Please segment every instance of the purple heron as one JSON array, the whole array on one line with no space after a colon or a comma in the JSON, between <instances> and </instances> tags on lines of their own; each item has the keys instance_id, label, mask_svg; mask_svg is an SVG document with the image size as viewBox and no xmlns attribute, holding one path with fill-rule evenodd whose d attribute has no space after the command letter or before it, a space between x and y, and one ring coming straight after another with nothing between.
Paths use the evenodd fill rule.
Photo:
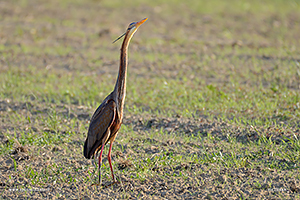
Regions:
<instances>
[{"instance_id":1,"label":"purple heron","mask_svg":"<svg viewBox=\"0 0 300 200\"><path fill-rule=\"evenodd\" d=\"M108 160L112 174L113 182L118 182L115 178L111 161L111 155L112 145L118 133L118 131L122 123L123 115L123 110L126 92L127 57L127 52L130 40L139 27L141 25L148 19L146 18L140 21L131 23L128 27L125 33L116 39L113 43L125 36L121 47L119 72L118 75L114 90L106 97L102 103L96 110L91 118L86 140L84 145L84 149L83 151L85 158L89 159L93 158L100 151L98 162L99 184L101 184L101 172L100 170L102 162L102 155L105 144L107 144L110 140L110 145L108 155Z\"/></svg>"}]
</instances>

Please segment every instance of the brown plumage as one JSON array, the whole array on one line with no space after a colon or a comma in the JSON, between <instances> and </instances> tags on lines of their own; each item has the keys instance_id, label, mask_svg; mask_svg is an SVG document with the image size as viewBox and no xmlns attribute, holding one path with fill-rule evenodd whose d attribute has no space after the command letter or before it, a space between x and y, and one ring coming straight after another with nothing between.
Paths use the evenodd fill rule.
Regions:
<instances>
[{"instance_id":1,"label":"brown plumage","mask_svg":"<svg viewBox=\"0 0 300 200\"><path fill-rule=\"evenodd\" d=\"M92 158L100 151L98 166L99 176L99 185L101 182L101 176L100 169L102 162L102 156L104 145L110 141L110 145L109 149L108 158L109 163L112 174L113 181L116 182L111 162L111 153L112 145L118 133L118 131L122 123L123 115L123 110L126 92L126 85L127 63L127 51L129 43L132 37L140 25L144 23L148 19L146 18L138 22L134 22L129 25L126 32L114 41L114 42L125 36L121 47L120 62L119 72L117 80L113 92L106 97L102 103L97 109L93 115L91 119L87 135L87 138L84 145L84 156L88 159Z\"/></svg>"}]
</instances>

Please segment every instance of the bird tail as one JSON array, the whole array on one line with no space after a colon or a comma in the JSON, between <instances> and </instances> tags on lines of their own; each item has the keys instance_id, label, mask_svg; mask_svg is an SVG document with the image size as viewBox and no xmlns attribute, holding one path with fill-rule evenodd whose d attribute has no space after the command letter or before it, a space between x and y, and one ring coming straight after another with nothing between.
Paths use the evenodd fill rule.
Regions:
<instances>
[{"instance_id":1,"label":"bird tail","mask_svg":"<svg viewBox=\"0 0 300 200\"><path fill-rule=\"evenodd\" d=\"M83 153L85 158L89 159L93 159L96 154L97 156L97 154L101 148L102 147L102 143L101 145L100 141L97 141L91 148L88 144L88 138L87 138L84 144Z\"/></svg>"},{"instance_id":2,"label":"bird tail","mask_svg":"<svg viewBox=\"0 0 300 200\"><path fill-rule=\"evenodd\" d=\"M84 144L84 146L83 153L85 158L90 159L91 159L92 156L91 155L89 152L87 145L88 140L87 138Z\"/></svg>"}]
</instances>

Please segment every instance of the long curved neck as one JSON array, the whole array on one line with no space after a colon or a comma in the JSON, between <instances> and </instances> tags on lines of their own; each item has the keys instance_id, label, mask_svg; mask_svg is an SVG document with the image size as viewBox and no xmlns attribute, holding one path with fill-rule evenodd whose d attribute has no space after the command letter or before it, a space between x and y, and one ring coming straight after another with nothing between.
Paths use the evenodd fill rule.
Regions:
<instances>
[{"instance_id":1,"label":"long curved neck","mask_svg":"<svg viewBox=\"0 0 300 200\"><path fill-rule=\"evenodd\" d=\"M116 93L116 97L118 109L122 117L123 108L126 94L126 85L127 67L127 53L128 47L131 37L126 34L126 35L123 42L121 47L120 60L119 72L117 80L114 91Z\"/></svg>"}]
</instances>

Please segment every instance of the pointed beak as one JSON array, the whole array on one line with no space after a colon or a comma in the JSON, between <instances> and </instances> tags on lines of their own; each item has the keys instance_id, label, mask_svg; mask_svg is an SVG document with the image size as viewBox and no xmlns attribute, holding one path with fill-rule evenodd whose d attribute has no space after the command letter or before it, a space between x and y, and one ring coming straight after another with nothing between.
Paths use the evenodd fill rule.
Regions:
<instances>
[{"instance_id":1,"label":"pointed beak","mask_svg":"<svg viewBox=\"0 0 300 200\"><path fill-rule=\"evenodd\" d=\"M144 18L144 19L138 22L136 22L136 28L137 28L141 25L146 21L147 21L148 18Z\"/></svg>"},{"instance_id":2,"label":"pointed beak","mask_svg":"<svg viewBox=\"0 0 300 200\"><path fill-rule=\"evenodd\" d=\"M144 18L143 20L136 22L135 27L136 29L146 21L147 21L148 18ZM124 33L115 40L112 42L114 43L120 39L127 34L125 33L127 32Z\"/></svg>"}]
</instances>

